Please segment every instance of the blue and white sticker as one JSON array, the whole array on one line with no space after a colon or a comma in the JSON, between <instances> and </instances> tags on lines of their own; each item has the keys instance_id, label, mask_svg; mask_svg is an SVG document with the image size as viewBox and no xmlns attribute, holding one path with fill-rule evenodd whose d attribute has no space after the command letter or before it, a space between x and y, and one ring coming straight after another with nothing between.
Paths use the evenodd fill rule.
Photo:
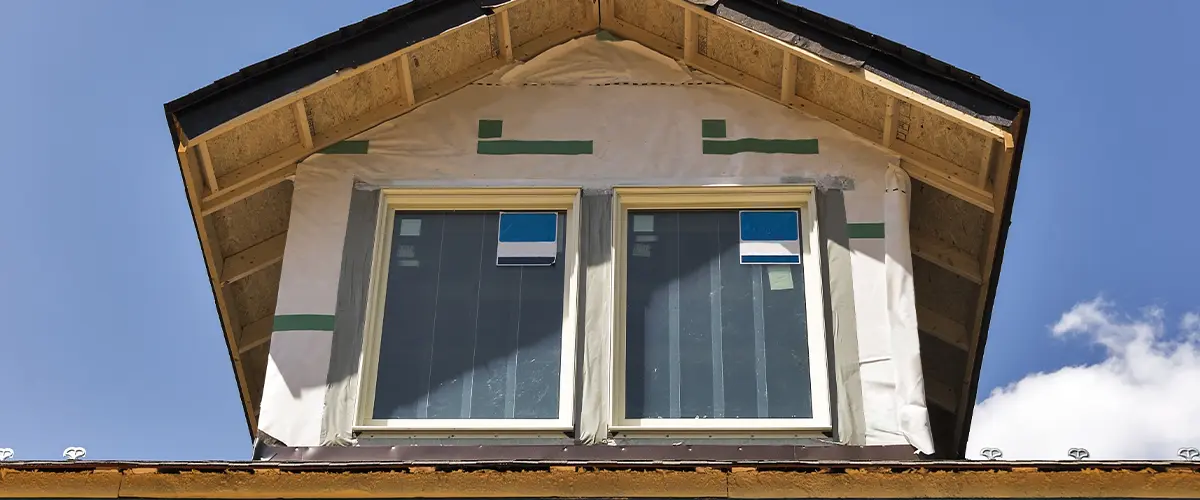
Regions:
<instances>
[{"instance_id":1,"label":"blue and white sticker","mask_svg":"<svg viewBox=\"0 0 1200 500\"><path fill-rule=\"evenodd\" d=\"M555 264L558 248L558 214L551 212L501 212L499 219L497 254L496 266L549 266Z\"/></svg>"},{"instance_id":2,"label":"blue and white sticker","mask_svg":"<svg viewBox=\"0 0 1200 500\"><path fill-rule=\"evenodd\" d=\"M742 264L780 264L795 265L801 263L802 246L799 237L799 212L794 210L786 211L767 211L741 211L739 215L740 233L740 256Z\"/></svg>"}]
</instances>

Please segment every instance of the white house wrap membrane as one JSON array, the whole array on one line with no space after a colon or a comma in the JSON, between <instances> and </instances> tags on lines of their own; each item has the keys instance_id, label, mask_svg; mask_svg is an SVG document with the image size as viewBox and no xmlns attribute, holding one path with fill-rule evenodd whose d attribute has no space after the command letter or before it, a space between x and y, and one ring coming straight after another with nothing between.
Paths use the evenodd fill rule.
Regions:
<instances>
[{"instance_id":1,"label":"white house wrap membrane","mask_svg":"<svg viewBox=\"0 0 1200 500\"><path fill-rule=\"evenodd\" d=\"M829 248L830 281L852 279L852 286L839 286L835 301L853 297L853 308L839 308L839 319L853 311L853 321L838 320L829 326L836 356L830 363L838 385L862 398L837 396L839 439L847 444L911 444L924 451L932 451L927 421L912 413L925 409L907 241L886 241L883 235L907 234L907 211L902 220L889 214L895 201L885 201L885 173L896 158L835 126L687 70L674 61L632 42L584 37L555 48L354 137L363 146L340 150L363 154L317 154L303 161L298 169L277 308L277 315L334 315L352 185L355 181L374 186L578 186L591 190L623 185L671 185L812 183L823 189L843 189L844 219L852 228L865 227L871 231L849 231L849 250ZM273 336L260 428L290 446L321 445L321 424L330 354L330 331L277 331ZM611 252L594 251L611 240L585 234L585 297L580 368L583 395L576 436L587 444L607 440L612 329L607 290L612 280ZM605 224L603 216L591 221L587 212L608 204L585 200L584 229ZM325 432L327 444L345 443L343 419L337 432ZM857 354L844 352L843 345L857 345ZM871 232L886 225L885 234Z\"/></svg>"}]
</instances>

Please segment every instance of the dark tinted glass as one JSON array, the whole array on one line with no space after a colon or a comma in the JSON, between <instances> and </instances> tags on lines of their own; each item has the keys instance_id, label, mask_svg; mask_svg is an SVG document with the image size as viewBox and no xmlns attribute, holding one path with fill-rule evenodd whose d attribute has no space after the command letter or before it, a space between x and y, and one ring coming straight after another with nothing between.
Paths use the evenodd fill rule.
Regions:
<instances>
[{"instance_id":1,"label":"dark tinted glass","mask_svg":"<svg viewBox=\"0 0 1200 500\"><path fill-rule=\"evenodd\" d=\"M397 212L393 230L373 417L377 419L550 419L558 417L564 292L563 245L565 214L558 216L558 255L553 265L530 267L497 267L498 213L468 212L427 213Z\"/></svg>"},{"instance_id":2,"label":"dark tinted glass","mask_svg":"<svg viewBox=\"0 0 1200 500\"><path fill-rule=\"evenodd\" d=\"M801 265L742 265L739 258L739 211L631 211L627 227L626 418L812 418L803 269Z\"/></svg>"}]
</instances>

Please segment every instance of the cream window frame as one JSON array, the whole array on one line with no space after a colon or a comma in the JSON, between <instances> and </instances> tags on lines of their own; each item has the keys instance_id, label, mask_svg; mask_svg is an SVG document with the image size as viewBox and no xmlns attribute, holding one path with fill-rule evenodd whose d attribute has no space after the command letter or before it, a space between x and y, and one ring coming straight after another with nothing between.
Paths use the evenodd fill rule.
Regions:
<instances>
[{"instance_id":1,"label":"cream window frame","mask_svg":"<svg viewBox=\"0 0 1200 500\"><path fill-rule=\"evenodd\" d=\"M425 188L386 188L381 191L366 308L362 354L360 360L360 380L354 431L368 433L386 433L398 431L425 433L472 431L554 432L571 430L574 418L577 332L578 327L580 187L537 187L503 188L486 187L458 188L429 187ZM501 211L566 211L566 225L564 247L564 297L558 419L374 419L373 413L390 255L395 216L400 211L450 211L454 210Z\"/></svg>"},{"instance_id":2,"label":"cream window frame","mask_svg":"<svg viewBox=\"0 0 1200 500\"><path fill-rule=\"evenodd\" d=\"M819 252L819 238L814 187L809 185L771 185L767 186L708 186L614 187L613 211L614 299L614 333L612 383L612 430L619 432L671 432L710 431L752 434L756 431L773 432L818 433L832 430L831 400L827 348L827 334L824 321L822 267ZM802 252L813 417L805 419L736 418L706 419L687 418L641 419L625 418L626 329L627 227L630 212L640 210L720 210L794 209L800 211Z\"/></svg>"}]
</instances>

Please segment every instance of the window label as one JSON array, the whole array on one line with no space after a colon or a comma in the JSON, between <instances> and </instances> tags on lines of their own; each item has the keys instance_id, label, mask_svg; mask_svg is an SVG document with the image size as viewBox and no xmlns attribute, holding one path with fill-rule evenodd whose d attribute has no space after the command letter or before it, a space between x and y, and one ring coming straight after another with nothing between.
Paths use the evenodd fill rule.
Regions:
<instances>
[{"instance_id":1,"label":"window label","mask_svg":"<svg viewBox=\"0 0 1200 500\"><path fill-rule=\"evenodd\" d=\"M769 289L773 291L790 290L794 288L794 282L791 267L787 265L768 265L767 269Z\"/></svg>"},{"instance_id":2,"label":"window label","mask_svg":"<svg viewBox=\"0 0 1200 500\"><path fill-rule=\"evenodd\" d=\"M412 237L420 236L421 228L421 219L402 219L400 223L399 232L399 236Z\"/></svg>"},{"instance_id":3,"label":"window label","mask_svg":"<svg viewBox=\"0 0 1200 500\"><path fill-rule=\"evenodd\" d=\"M558 250L558 214L551 212L523 212L519 213L501 212L499 222L496 266L549 266L554 264Z\"/></svg>"},{"instance_id":4,"label":"window label","mask_svg":"<svg viewBox=\"0 0 1200 500\"><path fill-rule=\"evenodd\" d=\"M654 231L654 215L636 214L633 217L633 231L636 233L648 233Z\"/></svg>"},{"instance_id":5,"label":"window label","mask_svg":"<svg viewBox=\"0 0 1200 500\"><path fill-rule=\"evenodd\" d=\"M779 264L800 265L802 248L799 238L799 212L795 210L785 211L741 211L739 215L740 246L741 264Z\"/></svg>"}]
</instances>

